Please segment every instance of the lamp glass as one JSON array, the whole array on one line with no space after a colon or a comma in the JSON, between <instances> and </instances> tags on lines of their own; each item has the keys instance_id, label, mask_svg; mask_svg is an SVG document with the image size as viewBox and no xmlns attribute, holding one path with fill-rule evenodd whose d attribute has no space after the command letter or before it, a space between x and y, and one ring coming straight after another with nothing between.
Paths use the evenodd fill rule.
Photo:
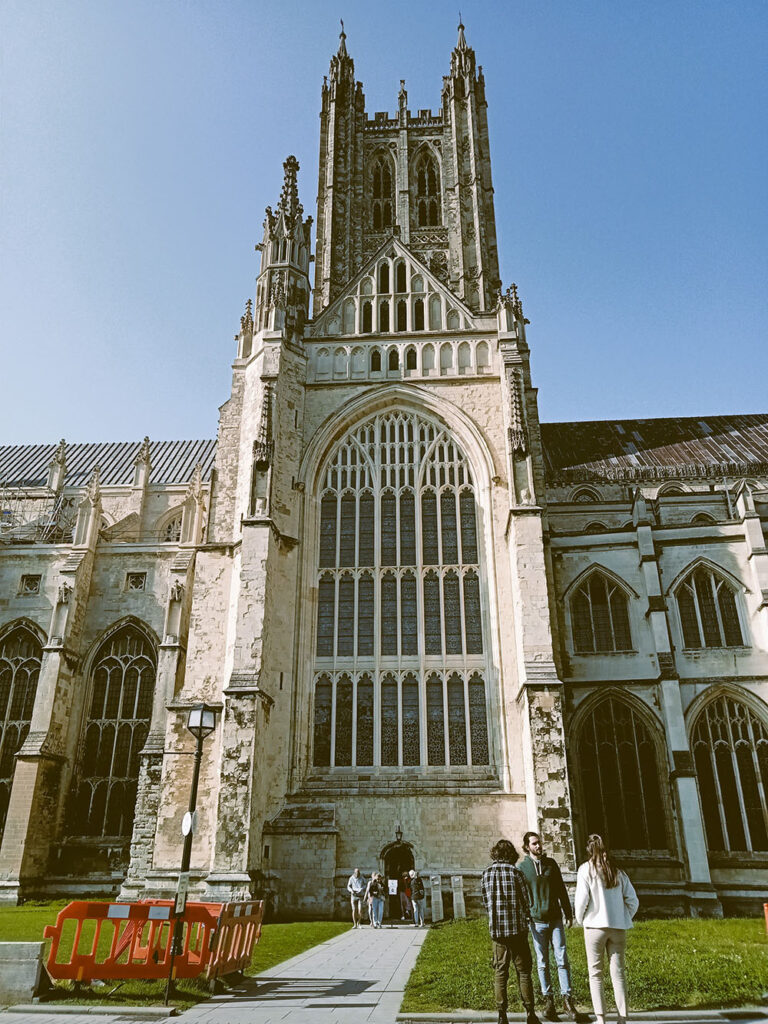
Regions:
<instances>
[{"instance_id":1,"label":"lamp glass","mask_svg":"<svg viewBox=\"0 0 768 1024\"><path fill-rule=\"evenodd\" d=\"M192 708L189 712L187 722L187 729L197 738L205 738L215 729L216 721L216 710L205 704L201 704Z\"/></svg>"}]
</instances>

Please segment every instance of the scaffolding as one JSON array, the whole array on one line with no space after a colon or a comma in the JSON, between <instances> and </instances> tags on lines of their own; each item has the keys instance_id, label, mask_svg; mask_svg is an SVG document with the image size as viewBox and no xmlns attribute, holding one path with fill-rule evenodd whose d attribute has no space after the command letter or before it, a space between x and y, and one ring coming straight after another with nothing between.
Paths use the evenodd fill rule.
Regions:
<instances>
[{"instance_id":1,"label":"scaffolding","mask_svg":"<svg viewBox=\"0 0 768 1024\"><path fill-rule=\"evenodd\" d=\"M49 488L16 486L9 486L4 480L0 485L0 544L61 543L71 543L77 515L75 499Z\"/></svg>"}]
</instances>

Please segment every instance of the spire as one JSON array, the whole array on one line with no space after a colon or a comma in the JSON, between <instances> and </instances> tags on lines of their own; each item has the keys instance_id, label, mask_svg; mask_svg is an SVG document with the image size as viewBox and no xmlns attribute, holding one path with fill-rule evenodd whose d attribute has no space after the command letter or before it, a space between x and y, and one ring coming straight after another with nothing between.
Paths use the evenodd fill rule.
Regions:
<instances>
[{"instance_id":1,"label":"spire","mask_svg":"<svg viewBox=\"0 0 768 1024\"><path fill-rule=\"evenodd\" d=\"M303 215L303 209L298 198L297 175L299 164L295 156L290 155L283 164L284 172L284 181L278 205L278 210L284 213L288 223L292 224L297 215Z\"/></svg>"},{"instance_id":2,"label":"spire","mask_svg":"<svg viewBox=\"0 0 768 1024\"><path fill-rule=\"evenodd\" d=\"M341 29L339 39L340 39L338 51L338 58L348 58L348 53L346 47L346 34L344 30L344 24L342 19L340 19Z\"/></svg>"},{"instance_id":3,"label":"spire","mask_svg":"<svg viewBox=\"0 0 768 1024\"><path fill-rule=\"evenodd\" d=\"M462 51L468 49L464 32L465 27L461 18L461 12L459 12L458 37L456 49Z\"/></svg>"}]
</instances>

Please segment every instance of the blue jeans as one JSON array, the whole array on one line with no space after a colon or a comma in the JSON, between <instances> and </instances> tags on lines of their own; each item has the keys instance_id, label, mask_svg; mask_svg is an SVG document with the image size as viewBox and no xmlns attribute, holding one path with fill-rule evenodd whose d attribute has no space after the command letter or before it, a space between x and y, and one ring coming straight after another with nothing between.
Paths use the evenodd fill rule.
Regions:
<instances>
[{"instance_id":1,"label":"blue jeans","mask_svg":"<svg viewBox=\"0 0 768 1024\"><path fill-rule=\"evenodd\" d=\"M540 922L532 921L530 927L536 954L538 973L543 997L552 995L549 950L551 945L554 950L558 973L561 995L571 995L571 988L570 967L567 954L564 925L562 918L554 922Z\"/></svg>"},{"instance_id":2,"label":"blue jeans","mask_svg":"<svg viewBox=\"0 0 768 1024\"><path fill-rule=\"evenodd\" d=\"M425 924L425 898L417 900L412 900L414 923L421 926Z\"/></svg>"},{"instance_id":3,"label":"blue jeans","mask_svg":"<svg viewBox=\"0 0 768 1024\"><path fill-rule=\"evenodd\" d=\"M384 904L384 899L379 897L373 897L371 903L371 923L376 926L381 926L383 916Z\"/></svg>"}]
</instances>

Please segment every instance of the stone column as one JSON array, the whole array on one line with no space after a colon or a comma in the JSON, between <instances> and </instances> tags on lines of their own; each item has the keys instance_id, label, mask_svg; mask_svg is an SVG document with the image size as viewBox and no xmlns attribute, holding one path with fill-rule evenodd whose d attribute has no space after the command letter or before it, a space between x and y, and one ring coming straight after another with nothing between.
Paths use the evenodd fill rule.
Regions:
<instances>
[{"instance_id":1,"label":"stone column","mask_svg":"<svg viewBox=\"0 0 768 1024\"><path fill-rule=\"evenodd\" d=\"M659 666L659 689L673 796L680 826L689 900L700 913L719 915L721 910L710 876L706 840L701 814L696 774L687 736L680 689L667 617L667 610L653 534L653 518L640 488L634 495L633 514L641 570L648 599L647 615L652 629Z\"/></svg>"}]
</instances>

